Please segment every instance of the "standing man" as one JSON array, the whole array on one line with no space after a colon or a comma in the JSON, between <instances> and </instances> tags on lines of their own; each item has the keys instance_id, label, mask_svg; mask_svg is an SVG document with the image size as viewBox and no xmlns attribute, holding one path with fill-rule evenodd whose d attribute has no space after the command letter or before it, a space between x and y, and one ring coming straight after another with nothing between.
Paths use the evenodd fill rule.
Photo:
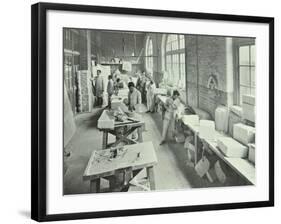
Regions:
<instances>
[{"instance_id":1,"label":"standing man","mask_svg":"<svg viewBox=\"0 0 281 224\"><path fill-rule=\"evenodd\" d=\"M97 106L98 106L102 107L103 103L103 97L104 87L103 78L101 76L101 71L99 68L97 71L97 76L95 82L95 94L97 98Z\"/></svg>"},{"instance_id":2,"label":"standing man","mask_svg":"<svg viewBox=\"0 0 281 224\"><path fill-rule=\"evenodd\" d=\"M154 110L154 92L156 88L156 87L151 77L149 77L147 82L146 85L146 91L147 107L148 111L146 112L152 112L153 114Z\"/></svg>"},{"instance_id":3,"label":"standing man","mask_svg":"<svg viewBox=\"0 0 281 224\"><path fill-rule=\"evenodd\" d=\"M112 75L109 75L108 78L107 90L108 98L108 106L110 110L111 108L111 96L113 95L114 91L114 83L112 79Z\"/></svg>"},{"instance_id":4,"label":"standing man","mask_svg":"<svg viewBox=\"0 0 281 224\"><path fill-rule=\"evenodd\" d=\"M175 122L174 113L177 109L181 101L179 92L176 90L174 90L173 93L172 97L167 98L166 102L164 105L165 109L165 113L163 123L162 135L162 139L160 143L160 145L162 145L166 143L167 135L169 130L171 131L173 136L174 136L175 128Z\"/></svg>"},{"instance_id":5,"label":"standing man","mask_svg":"<svg viewBox=\"0 0 281 224\"><path fill-rule=\"evenodd\" d=\"M139 78L136 85L136 88L140 91L143 103L144 102L146 102L146 74L144 71Z\"/></svg>"},{"instance_id":6,"label":"standing man","mask_svg":"<svg viewBox=\"0 0 281 224\"><path fill-rule=\"evenodd\" d=\"M134 111L137 104L141 104L142 103L142 99L141 94L135 87L134 83L133 82L129 82L128 85L129 90L128 97L128 107L130 111Z\"/></svg>"},{"instance_id":7,"label":"standing man","mask_svg":"<svg viewBox=\"0 0 281 224\"><path fill-rule=\"evenodd\" d=\"M128 97L128 107L129 111L134 112L136 108L134 107L138 104L140 104L142 103L142 99L140 91L136 89L134 84L133 82L129 82L128 85L129 90ZM132 135L132 139L136 139L137 138L136 135L138 132L138 141L142 141L142 136L141 132L142 132L141 128L138 128L138 130L133 132Z\"/></svg>"},{"instance_id":8,"label":"standing man","mask_svg":"<svg viewBox=\"0 0 281 224\"><path fill-rule=\"evenodd\" d=\"M120 77L119 79L118 77L114 83L114 94L117 96L119 92L120 82Z\"/></svg>"}]
</instances>

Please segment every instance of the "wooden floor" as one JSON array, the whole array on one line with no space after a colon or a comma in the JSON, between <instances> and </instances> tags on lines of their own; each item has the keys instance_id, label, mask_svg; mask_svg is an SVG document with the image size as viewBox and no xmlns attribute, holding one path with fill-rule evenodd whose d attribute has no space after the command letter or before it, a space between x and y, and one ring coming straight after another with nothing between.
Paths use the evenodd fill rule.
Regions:
<instances>
[{"instance_id":1,"label":"wooden floor","mask_svg":"<svg viewBox=\"0 0 281 224\"><path fill-rule=\"evenodd\" d=\"M220 186L220 183L210 184L206 179L202 179L198 177L193 168L186 166L186 152L183 147L183 144L176 143L172 141L167 144L160 146L159 145L161 138L162 123L161 116L157 113L152 114L143 114L144 120L146 124L146 130L143 134L144 141L152 141L155 148L158 159L158 163L155 168L156 188L158 190L166 190L185 189L203 187ZM101 113L101 111L94 111L96 112L80 115L76 118L77 126L77 131L65 149L72 152L71 156L64 161L68 168L64 176L64 194L70 194L89 193L89 182L85 182L82 180L82 176L92 151L101 149L102 141L102 133L96 128L97 124L97 120ZM105 191L109 184L105 180L101 182L101 191ZM114 136L109 136L110 141L114 141Z\"/></svg>"}]
</instances>

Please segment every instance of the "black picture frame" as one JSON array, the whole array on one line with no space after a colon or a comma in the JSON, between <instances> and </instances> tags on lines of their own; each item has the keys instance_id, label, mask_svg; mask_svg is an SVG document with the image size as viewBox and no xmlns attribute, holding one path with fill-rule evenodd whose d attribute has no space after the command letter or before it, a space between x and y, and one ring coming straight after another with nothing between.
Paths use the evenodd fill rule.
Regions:
<instances>
[{"instance_id":1,"label":"black picture frame","mask_svg":"<svg viewBox=\"0 0 281 224\"><path fill-rule=\"evenodd\" d=\"M274 206L274 18L266 17L232 15L188 12L129 8L109 7L82 5L47 3L38 3L31 6L31 18L31 60L32 62L31 67L32 87L31 91L32 101L31 110L32 142L32 152L31 159L32 163L31 170L32 177L31 188L31 218L38 221L71 220L77 219L94 218L141 215L168 213L173 213L212 210L263 207ZM97 13L104 13L145 16L155 16L211 20L221 21L248 22L269 24L269 117L269 200L263 201L236 203L230 203L206 205L167 207L143 209L121 210L92 212L61 214L54 214L50 215L46 214L46 150L47 140L46 136L47 132L47 110L46 99L47 95L46 78L46 39L47 35L46 26L46 14L48 10L58 10L78 12Z\"/></svg>"}]
</instances>

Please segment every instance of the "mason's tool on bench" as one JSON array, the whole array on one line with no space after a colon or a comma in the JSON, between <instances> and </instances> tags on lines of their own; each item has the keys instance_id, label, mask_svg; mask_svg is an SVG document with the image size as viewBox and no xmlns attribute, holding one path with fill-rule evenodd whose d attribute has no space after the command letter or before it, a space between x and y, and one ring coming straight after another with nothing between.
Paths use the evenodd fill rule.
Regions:
<instances>
[{"instance_id":1,"label":"mason's tool on bench","mask_svg":"<svg viewBox=\"0 0 281 224\"><path fill-rule=\"evenodd\" d=\"M133 163L137 161L141 156L141 152L138 152L134 160L132 161Z\"/></svg>"}]
</instances>

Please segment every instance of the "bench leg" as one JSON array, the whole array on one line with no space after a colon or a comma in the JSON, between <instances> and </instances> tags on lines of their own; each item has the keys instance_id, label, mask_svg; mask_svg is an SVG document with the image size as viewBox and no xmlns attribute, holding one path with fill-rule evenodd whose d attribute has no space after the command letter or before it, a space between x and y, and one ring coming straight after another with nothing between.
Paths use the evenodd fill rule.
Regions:
<instances>
[{"instance_id":1,"label":"bench leg","mask_svg":"<svg viewBox=\"0 0 281 224\"><path fill-rule=\"evenodd\" d=\"M102 148L102 149L106 149L107 147L108 136L108 132L106 131L103 132Z\"/></svg>"},{"instance_id":2,"label":"bench leg","mask_svg":"<svg viewBox=\"0 0 281 224\"><path fill-rule=\"evenodd\" d=\"M148 167L146 168L147 172L148 179L150 183L150 188L151 190L155 190L156 189L155 182L154 167L152 166L150 167Z\"/></svg>"},{"instance_id":3,"label":"bench leg","mask_svg":"<svg viewBox=\"0 0 281 224\"><path fill-rule=\"evenodd\" d=\"M100 191L100 179L94 179L96 180L91 180L90 183L90 193L99 193Z\"/></svg>"},{"instance_id":4,"label":"bench leg","mask_svg":"<svg viewBox=\"0 0 281 224\"><path fill-rule=\"evenodd\" d=\"M115 176L111 176L108 180L109 180L109 185L110 191L113 191L115 189L116 185L116 177Z\"/></svg>"},{"instance_id":5,"label":"bench leg","mask_svg":"<svg viewBox=\"0 0 281 224\"><path fill-rule=\"evenodd\" d=\"M198 141L197 134L198 133L194 132L194 139L195 153L195 166L197 164L198 160Z\"/></svg>"},{"instance_id":6,"label":"bench leg","mask_svg":"<svg viewBox=\"0 0 281 224\"><path fill-rule=\"evenodd\" d=\"M143 142L142 129L142 127L140 127L137 129L138 135L138 142Z\"/></svg>"}]
</instances>

